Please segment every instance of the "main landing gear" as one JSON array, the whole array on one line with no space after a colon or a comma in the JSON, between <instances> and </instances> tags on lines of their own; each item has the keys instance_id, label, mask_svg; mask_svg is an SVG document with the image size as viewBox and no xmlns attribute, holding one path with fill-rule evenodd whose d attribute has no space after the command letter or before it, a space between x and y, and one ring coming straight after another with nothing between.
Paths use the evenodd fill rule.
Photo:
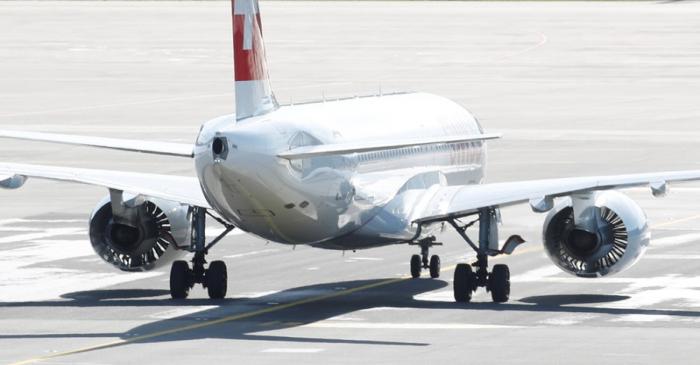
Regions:
<instances>
[{"instance_id":1,"label":"main landing gear","mask_svg":"<svg viewBox=\"0 0 700 365\"><path fill-rule=\"evenodd\" d=\"M235 227L218 218L210 214L203 208L195 207L193 209L191 245L189 249L194 255L191 269L187 262L180 260L172 263L170 275L170 291L173 299L186 299L190 290L196 284L202 284L207 289L209 297L213 299L221 299L226 296L227 288L227 271L226 264L222 261L213 261L209 263L208 268L205 268L206 261L205 257L209 250ZM210 243L206 245L205 238L205 223L207 214L208 214L227 228Z\"/></svg>"},{"instance_id":2,"label":"main landing gear","mask_svg":"<svg viewBox=\"0 0 700 365\"><path fill-rule=\"evenodd\" d=\"M488 257L512 253L517 246L525 242L520 236L511 236L499 251L497 228L497 211L493 208L483 208L478 213L478 219L466 224L461 224L456 218L448 221L468 244L477 254L476 262L471 264L461 263L457 265L454 274L453 288L455 301L460 302L469 302L474 292L480 287L484 287L491 295L493 302L499 303L508 302L510 294L510 274L508 266L503 264L494 265L489 273L488 268ZM465 230L479 221L479 245L474 244L467 235Z\"/></svg>"},{"instance_id":3,"label":"main landing gear","mask_svg":"<svg viewBox=\"0 0 700 365\"><path fill-rule=\"evenodd\" d=\"M422 269L429 269L431 279L440 277L441 265L441 261L438 255L429 256L429 251L430 247L443 244L439 242L435 242L435 237L430 236L415 243L411 243L411 244L420 246L421 250L421 255L412 255L410 262L410 270L412 278L419 278L421 274Z\"/></svg>"}]
</instances>

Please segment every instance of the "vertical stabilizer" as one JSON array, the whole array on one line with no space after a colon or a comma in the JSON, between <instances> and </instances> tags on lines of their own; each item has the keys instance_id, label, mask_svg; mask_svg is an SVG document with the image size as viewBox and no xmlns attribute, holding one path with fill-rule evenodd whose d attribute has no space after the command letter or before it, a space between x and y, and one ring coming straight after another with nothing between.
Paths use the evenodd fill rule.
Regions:
<instances>
[{"instance_id":1,"label":"vertical stabilizer","mask_svg":"<svg viewBox=\"0 0 700 365\"><path fill-rule=\"evenodd\" d=\"M236 116L238 120L267 113L277 108L277 104L271 89L267 68L258 1L254 0L232 0L233 20L233 35L236 105Z\"/></svg>"}]
</instances>

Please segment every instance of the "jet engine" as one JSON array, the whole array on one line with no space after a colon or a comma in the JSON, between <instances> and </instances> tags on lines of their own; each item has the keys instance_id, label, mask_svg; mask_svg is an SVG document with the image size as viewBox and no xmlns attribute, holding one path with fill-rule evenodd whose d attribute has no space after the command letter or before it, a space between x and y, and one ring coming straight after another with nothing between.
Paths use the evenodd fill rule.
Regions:
<instances>
[{"instance_id":1,"label":"jet engine","mask_svg":"<svg viewBox=\"0 0 700 365\"><path fill-rule=\"evenodd\" d=\"M614 191L605 191L575 194L560 201L549 213L544 223L543 238L546 253L555 264L565 272L581 277L600 277L620 272L632 266L642 256L650 241L650 233L646 215L636 203L624 194Z\"/></svg>"},{"instance_id":2,"label":"jet engine","mask_svg":"<svg viewBox=\"0 0 700 365\"><path fill-rule=\"evenodd\" d=\"M108 196L100 202L92 213L89 224L89 230L90 240L95 251L104 261L124 271L146 271L162 265L167 264L184 255L186 251L177 248L185 248L189 243L191 226L190 221L190 207L179 203L160 199L150 199L146 200L140 197L134 197L124 202L120 192L116 195ZM116 200L117 210L112 206Z\"/></svg>"}]
</instances>

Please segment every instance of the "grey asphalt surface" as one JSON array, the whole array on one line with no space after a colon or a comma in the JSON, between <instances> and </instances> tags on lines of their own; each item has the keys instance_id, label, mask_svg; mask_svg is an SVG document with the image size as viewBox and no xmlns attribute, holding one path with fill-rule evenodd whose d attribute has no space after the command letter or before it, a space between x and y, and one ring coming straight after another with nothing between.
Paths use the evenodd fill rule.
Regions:
<instances>
[{"instance_id":1,"label":"grey asphalt surface","mask_svg":"<svg viewBox=\"0 0 700 365\"><path fill-rule=\"evenodd\" d=\"M541 216L522 206L503 210L502 237L519 232L529 241L512 256L497 259L512 268L512 301L496 306L483 291L468 305L452 303L452 266L474 256L454 233L447 231L441 239L445 245L432 250L442 256L444 270L440 279L405 280L413 247L399 246L345 253L279 245L241 234L229 236L210 253L229 266L229 299L214 302L198 287L187 301L169 300L167 267L149 273L123 274L108 267L93 254L86 235L86 218L106 191L99 188L34 180L18 191L0 192L0 363L104 364L159 363L413 363L549 364L690 363L700 354L700 189L694 184L679 186L665 199L654 199L645 188L628 191L646 211L653 227L654 245L638 265L621 275L599 280L577 279L556 271L540 247ZM490 144L489 181L700 168L700 103L700 3L609 2L599 3L351 2L270 2L261 3L273 86L281 103L405 89L432 92L450 97L474 111L488 131L503 132L506 138ZM0 128L173 141L193 141L202 121L233 111L229 3L221 2L0 2ZM15 141L0 141L0 160L5 161L191 175L194 171L190 160Z\"/></svg>"}]
</instances>

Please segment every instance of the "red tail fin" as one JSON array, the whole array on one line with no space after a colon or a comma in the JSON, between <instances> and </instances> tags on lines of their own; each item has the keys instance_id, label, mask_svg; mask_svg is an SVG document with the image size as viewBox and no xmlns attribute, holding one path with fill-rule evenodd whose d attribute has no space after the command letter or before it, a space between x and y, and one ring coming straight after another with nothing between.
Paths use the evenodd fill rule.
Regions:
<instances>
[{"instance_id":1,"label":"red tail fin","mask_svg":"<svg viewBox=\"0 0 700 365\"><path fill-rule=\"evenodd\" d=\"M258 0L232 0L233 20L233 36L236 102L236 116L238 120L253 116L264 114L277 108L277 104L271 89L267 69Z\"/></svg>"}]
</instances>

